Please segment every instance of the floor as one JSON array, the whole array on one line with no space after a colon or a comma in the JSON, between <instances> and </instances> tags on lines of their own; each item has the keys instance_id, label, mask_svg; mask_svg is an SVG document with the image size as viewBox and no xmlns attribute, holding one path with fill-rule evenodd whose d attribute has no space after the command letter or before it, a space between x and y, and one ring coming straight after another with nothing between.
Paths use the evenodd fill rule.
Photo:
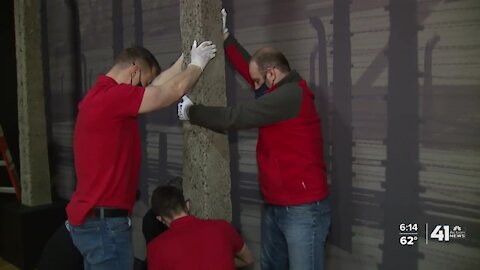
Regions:
<instances>
[{"instance_id":1,"label":"floor","mask_svg":"<svg viewBox=\"0 0 480 270\"><path fill-rule=\"evenodd\" d=\"M0 270L18 270L20 269L10 264L6 261L1 258L0 259Z\"/></svg>"}]
</instances>

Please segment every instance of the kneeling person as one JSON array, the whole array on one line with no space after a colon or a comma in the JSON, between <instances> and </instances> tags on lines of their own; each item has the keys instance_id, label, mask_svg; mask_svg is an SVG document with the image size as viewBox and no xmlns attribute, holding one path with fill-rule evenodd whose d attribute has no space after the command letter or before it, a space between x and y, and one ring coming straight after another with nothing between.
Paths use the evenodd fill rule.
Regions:
<instances>
[{"instance_id":1,"label":"kneeling person","mask_svg":"<svg viewBox=\"0 0 480 270\"><path fill-rule=\"evenodd\" d=\"M252 264L254 260L253 255L236 230L231 224L223 220L204 220L189 214L189 204L185 200L181 190L171 186L157 188L154 192L151 200L152 208L158 219L169 227L167 231L159 235L148 244L147 252L148 262L148 269L186 269L190 270L201 269L216 269L227 270Z\"/></svg>"}]
</instances>

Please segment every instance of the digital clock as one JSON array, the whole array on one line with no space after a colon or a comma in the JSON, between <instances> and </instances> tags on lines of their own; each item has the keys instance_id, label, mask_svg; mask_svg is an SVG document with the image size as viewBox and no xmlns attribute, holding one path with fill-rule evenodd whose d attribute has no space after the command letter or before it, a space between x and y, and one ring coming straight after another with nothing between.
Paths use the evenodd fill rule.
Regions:
<instances>
[{"instance_id":1,"label":"digital clock","mask_svg":"<svg viewBox=\"0 0 480 270\"><path fill-rule=\"evenodd\" d=\"M400 232L417 232L418 230L418 224L414 223L401 223L399 227Z\"/></svg>"}]
</instances>

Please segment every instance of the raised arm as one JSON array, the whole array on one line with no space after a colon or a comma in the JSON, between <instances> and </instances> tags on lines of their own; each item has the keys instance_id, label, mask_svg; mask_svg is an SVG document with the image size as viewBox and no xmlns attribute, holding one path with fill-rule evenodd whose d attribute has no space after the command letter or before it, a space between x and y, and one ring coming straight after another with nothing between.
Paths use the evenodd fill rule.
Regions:
<instances>
[{"instance_id":1,"label":"raised arm","mask_svg":"<svg viewBox=\"0 0 480 270\"><path fill-rule=\"evenodd\" d=\"M158 86L162 85L164 83L169 80L182 71L182 65L184 58L182 53L181 55L176 61L173 65L164 71L158 76L155 79L152 83L153 85Z\"/></svg>"},{"instance_id":2,"label":"raised arm","mask_svg":"<svg viewBox=\"0 0 480 270\"><path fill-rule=\"evenodd\" d=\"M153 83L146 87L144 95L139 109L139 113L147 113L168 106L179 99L183 95L192 88L200 76L204 68L215 55L216 47L211 41L205 41L198 46L195 40L191 50L191 62L185 70L175 75L161 84L157 83L162 81L159 74Z\"/></svg>"},{"instance_id":3,"label":"raised arm","mask_svg":"<svg viewBox=\"0 0 480 270\"><path fill-rule=\"evenodd\" d=\"M224 46L225 54L228 60L239 74L251 85L252 89L254 88L254 83L250 76L249 71L249 62L251 57L250 55L229 32L226 26L226 22L227 14L224 8L221 12L222 13L223 29L224 42Z\"/></svg>"}]
</instances>

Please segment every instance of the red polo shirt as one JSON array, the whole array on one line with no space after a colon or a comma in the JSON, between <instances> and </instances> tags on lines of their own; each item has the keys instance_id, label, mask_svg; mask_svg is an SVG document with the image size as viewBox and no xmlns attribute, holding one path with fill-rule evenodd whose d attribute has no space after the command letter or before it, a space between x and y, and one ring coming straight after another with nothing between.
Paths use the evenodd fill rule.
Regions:
<instances>
[{"instance_id":1,"label":"red polo shirt","mask_svg":"<svg viewBox=\"0 0 480 270\"><path fill-rule=\"evenodd\" d=\"M213 270L224 270L235 269L234 260L234 255L239 252L243 247L244 243L240 236L231 224L223 220L205 220L199 219L193 216L186 216L173 221L169 229L158 236L148 244L147 253L148 269L153 270L167 269L184 270L206 269Z\"/></svg>"},{"instance_id":2,"label":"red polo shirt","mask_svg":"<svg viewBox=\"0 0 480 270\"><path fill-rule=\"evenodd\" d=\"M96 206L110 207L131 210L135 201L137 189L141 158L140 139L137 117L144 93L145 88L124 84L119 84L111 78L106 76L100 76L94 85L80 103L73 137L75 166L77 181L76 189L66 209L69 221L72 225L79 225L83 223L89 210Z\"/></svg>"}]
</instances>

